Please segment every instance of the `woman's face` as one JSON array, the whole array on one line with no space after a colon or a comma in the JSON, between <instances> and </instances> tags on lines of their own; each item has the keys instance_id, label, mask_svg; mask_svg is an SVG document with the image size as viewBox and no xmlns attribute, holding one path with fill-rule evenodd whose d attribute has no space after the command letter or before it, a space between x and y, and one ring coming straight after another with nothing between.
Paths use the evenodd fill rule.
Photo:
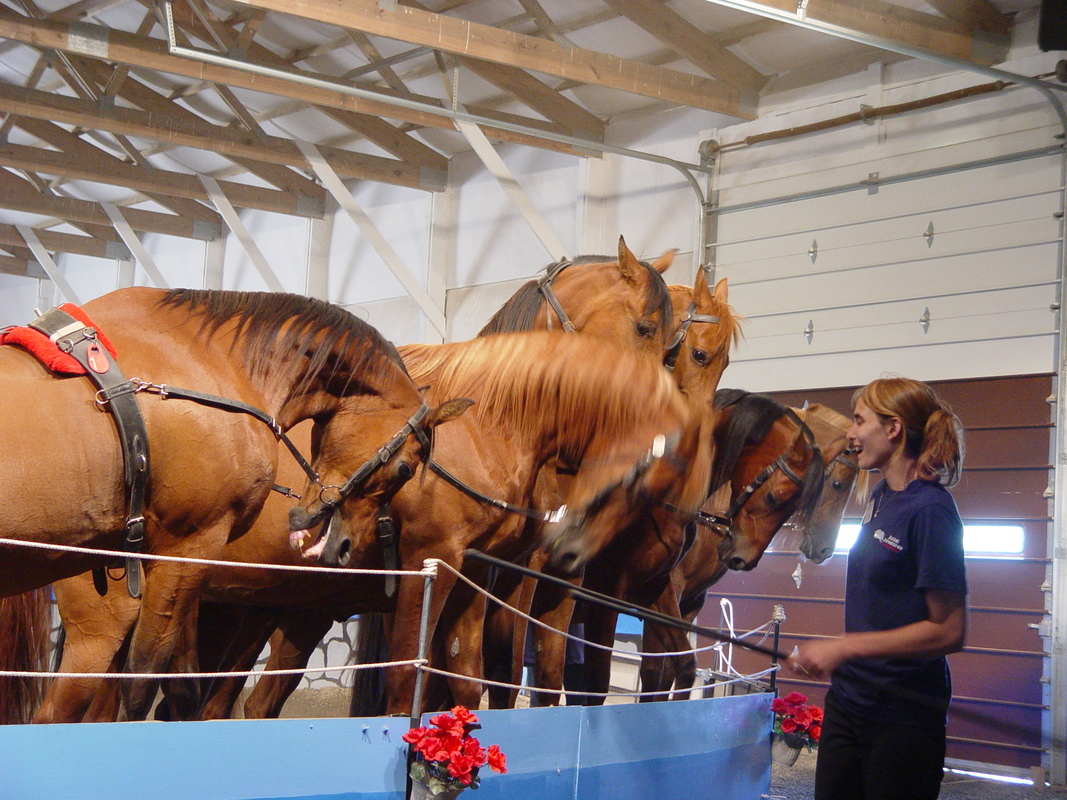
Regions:
<instances>
[{"instance_id":1,"label":"woman's face","mask_svg":"<svg viewBox=\"0 0 1067 800\"><path fill-rule=\"evenodd\" d=\"M864 470L884 470L897 448L891 437L891 432L898 424L894 417L884 421L860 399L856 404L853 414L853 423L847 434L851 445L857 452L858 465Z\"/></svg>"}]
</instances>

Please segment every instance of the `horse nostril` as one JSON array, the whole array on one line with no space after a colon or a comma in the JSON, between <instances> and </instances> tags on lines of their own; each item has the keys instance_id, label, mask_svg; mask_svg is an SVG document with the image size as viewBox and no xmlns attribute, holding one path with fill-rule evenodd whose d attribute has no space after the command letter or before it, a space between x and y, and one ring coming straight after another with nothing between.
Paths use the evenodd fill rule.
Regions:
<instances>
[{"instance_id":1,"label":"horse nostril","mask_svg":"<svg viewBox=\"0 0 1067 800\"><path fill-rule=\"evenodd\" d=\"M337 556L337 562L339 566L346 566L350 560L352 555L352 545L349 539L345 539L340 544Z\"/></svg>"},{"instance_id":2,"label":"horse nostril","mask_svg":"<svg viewBox=\"0 0 1067 800\"><path fill-rule=\"evenodd\" d=\"M741 571L747 569L747 562L742 558L738 556L734 556L729 559L727 563L728 568L735 571Z\"/></svg>"}]
</instances>

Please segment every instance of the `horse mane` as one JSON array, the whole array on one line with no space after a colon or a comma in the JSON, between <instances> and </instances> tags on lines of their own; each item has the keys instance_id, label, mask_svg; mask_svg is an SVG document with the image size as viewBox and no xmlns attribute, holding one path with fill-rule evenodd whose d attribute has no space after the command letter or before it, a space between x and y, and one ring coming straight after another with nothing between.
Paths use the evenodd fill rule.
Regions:
<instances>
[{"instance_id":1,"label":"horse mane","mask_svg":"<svg viewBox=\"0 0 1067 800\"><path fill-rule=\"evenodd\" d=\"M462 396L475 399L477 419L488 424L514 424L513 420L541 420L550 415L565 438L582 442L597 429L609 435L619 434L667 406L673 407L681 420L687 417L684 401L670 377L658 362L644 354L628 351L595 337L576 336L558 331L530 331L481 337L465 342L438 345L414 344L402 346L402 355L415 382L431 384L441 397Z\"/></svg>"},{"instance_id":2,"label":"horse mane","mask_svg":"<svg viewBox=\"0 0 1067 800\"><path fill-rule=\"evenodd\" d=\"M235 325L231 351L238 351L254 376L280 372L283 380L302 381L304 385L321 376L328 377L340 376L347 382L361 375L385 376L404 365L395 347L373 327L341 307L318 299L288 293L244 292L213 290L176 289L167 292L159 302L161 308L180 310L184 309L202 320L197 335L209 337L217 333L222 326L232 321ZM309 353L309 361L278 357L279 348L285 351L303 350Z\"/></svg>"},{"instance_id":3,"label":"horse mane","mask_svg":"<svg viewBox=\"0 0 1067 800\"><path fill-rule=\"evenodd\" d=\"M717 446L709 491L709 495L730 480L742 452L746 446L763 440L774 423L785 414L785 406L767 395L754 394L741 389L718 389L715 394L714 407L718 410L731 409L724 428L716 432Z\"/></svg>"},{"instance_id":4,"label":"horse mane","mask_svg":"<svg viewBox=\"0 0 1067 800\"><path fill-rule=\"evenodd\" d=\"M523 284L490 319L478 334L479 337L497 333L527 331L532 329L535 321L545 302L545 298L538 287L538 279ZM649 290L643 314L650 317L658 312L661 330L664 334L673 319L673 309L668 288L660 274L647 261L638 262L647 270ZM547 273L563 264L561 272L573 266L617 263L618 256L596 255L580 255L569 261L555 262L546 266L541 272Z\"/></svg>"}]
</instances>

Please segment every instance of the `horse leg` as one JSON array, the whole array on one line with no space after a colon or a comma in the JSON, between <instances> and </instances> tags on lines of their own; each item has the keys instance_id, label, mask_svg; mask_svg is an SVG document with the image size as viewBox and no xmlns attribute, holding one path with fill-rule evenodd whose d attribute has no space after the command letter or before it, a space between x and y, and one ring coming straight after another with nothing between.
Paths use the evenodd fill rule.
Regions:
<instances>
[{"instance_id":1,"label":"horse leg","mask_svg":"<svg viewBox=\"0 0 1067 800\"><path fill-rule=\"evenodd\" d=\"M101 598L93 584L91 572L56 582L53 587L57 606L65 633L59 672L74 673L114 672L120 669L125 656L125 643L139 613L140 601L129 596L123 581L110 581L110 590ZM118 680L58 677L51 682L43 702L34 717L34 722L48 723L113 720L114 700L119 690Z\"/></svg>"},{"instance_id":2,"label":"horse leg","mask_svg":"<svg viewBox=\"0 0 1067 800\"><path fill-rule=\"evenodd\" d=\"M538 586L534 597L533 616L550 627L535 626L533 633L535 647L534 686L544 689L562 690L567 640L560 632L568 630L573 615L575 602L566 590L546 583ZM531 706L552 706L560 704L560 695L555 692L535 692L531 693Z\"/></svg>"},{"instance_id":3,"label":"horse leg","mask_svg":"<svg viewBox=\"0 0 1067 800\"><path fill-rule=\"evenodd\" d=\"M418 635L422 613L424 580L418 576L401 576L397 597L397 605L393 617L393 629L390 636L390 656L392 660L401 661L415 660L418 656ZM414 701L416 672L415 666L389 667L386 677L386 714L410 715ZM432 638L446 600L457 580L450 570L440 570L434 582L428 614L428 635ZM404 559L415 564L417 559Z\"/></svg>"},{"instance_id":4,"label":"horse leg","mask_svg":"<svg viewBox=\"0 0 1067 800\"><path fill-rule=\"evenodd\" d=\"M525 634L527 627L526 620L516 615L503 604L490 601L487 608L484 632L483 657L486 678L515 686L521 683ZM510 574L498 578L496 594L505 596L504 603L528 613L532 599L532 590L526 598L523 590L528 579ZM490 685L487 689L490 708L514 708L517 700L518 690ZM516 660L516 641L519 649Z\"/></svg>"},{"instance_id":5,"label":"horse leg","mask_svg":"<svg viewBox=\"0 0 1067 800\"><path fill-rule=\"evenodd\" d=\"M48 666L51 626L50 603L47 586L24 593L0 599L0 669L36 672L44 672ZM19 724L28 722L44 695L44 678L0 678L0 724Z\"/></svg>"},{"instance_id":6,"label":"horse leg","mask_svg":"<svg viewBox=\"0 0 1067 800\"><path fill-rule=\"evenodd\" d=\"M125 669L131 673L151 674L166 671L176 653L183 670L195 670L197 661L195 628L201 589L208 573L204 568L169 562L161 562L153 566L146 576L141 611L135 626ZM135 721L146 719L154 701L161 681L152 677L122 680L122 711L119 719ZM199 709L199 687L196 681L169 681L167 689L170 708L176 719L194 719Z\"/></svg>"},{"instance_id":7,"label":"horse leg","mask_svg":"<svg viewBox=\"0 0 1067 800\"><path fill-rule=\"evenodd\" d=\"M482 639L485 620L486 596L464 583L458 582L452 590L446 602L439 627L445 634L442 638L445 650L444 659L447 671L471 678L448 677L448 683L455 702L468 708L480 707L483 685Z\"/></svg>"},{"instance_id":8,"label":"horse leg","mask_svg":"<svg viewBox=\"0 0 1067 800\"><path fill-rule=\"evenodd\" d=\"M266 666L267 670L286 669L297 669L306 666L315 649L329 631L335 621L333 615L321 609L287 609L282 615L277 628L270 636L270 655ZM245 702L244 715L246 719L278 718L285 703L298 686L304 676L295 674L280 676L262 676Z\"/></svg>"},{"instance_id":9,"label":"horse leg","mask_svg":"<svg viewBox=\"0 0 1067 800\"><path fill-rule=\"evenodd\" d=\"M604 647L587 647L585 651L589 691L595 693L606 693L610 691L610 684L614 641L618 617L618 612L599 607L588 607L585 611L585 636L591 642L602 645ZM602 705L606 698L591 695L587 698L589 705Z\"/></svg>"},{"instance_id":10,"label":"horse leg","mask_svg":"<svg viewBox=\"0 0 1067 800\"><path fill-rule=\"evenodd\" d=\"M233 606L228 604L206 603L201 606L198 643L201 669L217 672L247 672L254 667L277 620L277 611L273 609ZM247 681L243 675L212 679L204 693L205 697L199 716L199 720L226 719L233 718L235 705Z\"/></svg>"}]
</instances>

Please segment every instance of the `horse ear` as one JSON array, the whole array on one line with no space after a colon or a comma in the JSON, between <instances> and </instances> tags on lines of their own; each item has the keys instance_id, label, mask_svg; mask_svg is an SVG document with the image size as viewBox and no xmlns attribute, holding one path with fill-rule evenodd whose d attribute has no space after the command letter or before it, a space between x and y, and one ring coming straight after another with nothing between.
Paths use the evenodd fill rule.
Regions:
<instances>
[{"instance_id":1,"label":"horse ear","mask_svg":"<svg viewBox=\"0 0 1067 800\"><path fill-rule=\"evenodd\" d=\"M441 424L455 419L462 415L469 407L475 404L475 401L467 398L458 398L444 402L430 411L426 418L425 423L426 427L430 428L434 428Z\"/></svg>"},{"instance_id":2,"label":"horse ear","mask_svg":"<svg viewBox=\"0 0 1067 800\"><path fill-rule=\"evenodd\" d=\"M724 304L728 302L728 293L727 278L723 277L717 283L714 292L715 298Z\"/></svg>"},{"instance_id":3,"label":"horse ear","mask_svg":"<svg viewBox=\"0 0 1067 800\"><path fill-rule=\"evenodd\" d=\"M618 260L620 272L625 280L630 283L635 283L640 275L641 264L627 246L622 236L620 236L618 250Z\"/></svg>"},{"instance_id":4,"label":"horse ear","mask_svg":"<svg viewBox=\"0 0 1067 800\"><path fill-rule=\"evenodd\" d=\"M666 251L658 258L652 262L652 268L662 275L670 266L671 266L678 251L678 247L673 249Z\"/></svg>"},{"instance_id":5,"label":"horse ear","mask_svg":"<svg viewBox=\"0 0 1067 800\"><path fill-rule=\"evenodd\" d=\"M699 269L694 282L693 291L693 300L697 308L704 309L709 309L713 303L713 299L712 294L708 286L703 269Z\"/></svg>"}]
</instances>

